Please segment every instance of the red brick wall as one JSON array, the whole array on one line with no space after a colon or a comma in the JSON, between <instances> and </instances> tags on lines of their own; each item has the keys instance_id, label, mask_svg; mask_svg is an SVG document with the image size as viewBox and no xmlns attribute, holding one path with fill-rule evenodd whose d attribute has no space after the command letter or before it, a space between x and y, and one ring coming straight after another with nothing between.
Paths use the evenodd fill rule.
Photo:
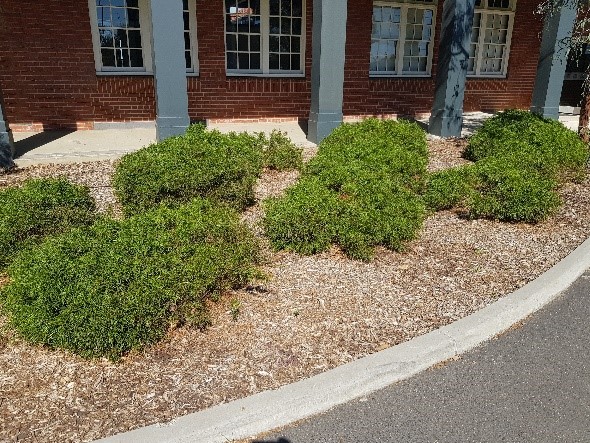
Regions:
<instances>
[{"instance_id":1,"label":"red brick wall","mask_svg":"<svg viewBox=\"0 0 590 443\"><path fill-rule=\"evenodd\" d=\"M152 76L96 76L87 0L2 0L0 4L0 23L7 24L0 27L0 83L4 96L8 121L14 130L21 128L91 127L94 121L128 121L151 120L155 118L154 88ZM197 23L200 75L188 77L190 119L306 119L309 113L310 95L312 0L307 0L307 32L305 78L226 77L225 72L223 0L197 0ZM363 115L416 114L429 113L432 102L434 78L372 79L368 78L371 29L372 0L349 0L345 70L344 115L350 118ZM467 80L465 110L495 110L507 107L529 107L532 91L539 44L540 20L533 12L536 0L518 0L512 48L507 79ZM442 1L439 0L433 72L435 74Z\"/></svg>"},{"instance_id":2,"label":"red brick wall","mask_svg":"<svg viewBox=\"0 0 590 443\"><path fill-rule=\"evenodd\" d=\"M358 0L353 2L349 1L346 50L344 114L349 118L360 115L418 115L430 113L434 94L434 78L437 62L443 1L438 2L432 71L433 76L428 78L368 78L370 59L372 0ZM528 108L531 101L540 44L541 20L534 12L538 2L534 0L518 0L512 39L512 46L506 79L477 79L471 78L467 80L464 111L487 110L499 110L510 107Z\"/></svg>"},{"instance_id":3,"label":"red brick wall","mask_svg":"<svg viewBox=\"0 0 590 443\"><path fill-rule=\"evenodd\" d=\"M191 119L264 119L307 118L309 113L310 98L311 48L312 0L306 1L306 26L307 32L306 47L305 78L226 77L225 69L224 9L222 0L208 1L197 1L197 32L199 53L200 75L196 77L189 77L189 109Z\"/></svg>"}]
</instances>

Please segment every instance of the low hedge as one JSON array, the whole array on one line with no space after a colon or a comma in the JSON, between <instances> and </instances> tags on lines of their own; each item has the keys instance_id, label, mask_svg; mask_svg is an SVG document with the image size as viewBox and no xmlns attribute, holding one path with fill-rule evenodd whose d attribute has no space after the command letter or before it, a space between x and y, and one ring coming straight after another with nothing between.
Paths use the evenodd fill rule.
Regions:
<instances>
[{"instance_id":1,"label":"low hedge","mask_svg":"<svg viewBox=\"0 0 590 443\"><path fill-rule=\"evenodd\" d=\"M589 153L588 148L573 131L567 129L561 123L543 118L525 111L508 110L488 119L470 140L464 156L476 164L434 173L430 177L425 199L429 207L434 210L447 209L457 206L465 206L470 217L477 218L485 217L503 221L535 223L544 220L555 212L560 206L560 199L557 191L560 185L570 180L579 181L585 176Z\"/></svg>"},{"instance_id":2,"label":"low hedge","mask_svg":"<svg viewBox=\"0 0 590 443\"><path fill-rule=\"evenodd\" d=\"M56 179L38 179L28 180L22 187L8 188L0 191L0 269L4 268L10 261L13 256L21 250L37 243L46 236L64 232L74 227L90 225L95 219L95 203L87 188L72 184L64 178Z\"/></svg>"},{"instance_id":3,"label":"low hedge","mask_svg":"<svg viewBox=\"0 0 590 443\"><path fill-rule=\"evenodd\" d=\"M425 213L423 204L419 194L423 190L427 159L427 146L424 132L415 124L402 121L383 121L369 118L361 123L342 125L320 144L318 155L305 166L301 181L288 191L285 197L266 200L264 223L267 234L276 249L287 249L306 254L324 251L332 244L337 244L351 257L365 260L370 258L376 245L381 245L397 250L403 247L404 242L415 237L422 224Z\"/></svg>"},{"instance_id":4,"label":"low hedge","mask_svg":"<svg viewBox=\"0 0 590 443\"><path fill-rule=\"evenodd\" d=\"M117 166L113 181L115 192L123 207L125 215L129 216L156 206L161 202L172 203L185 203L196 197L209 198L240 210L253 203L254 199L253 187L264 166L280 169L298 167L301 163L301 150L295 147L285 135L277 131L273 132L269 138L262 134L233 133L223 134L218 131L209 131L202 125L192 125L184 135L167 139L125 156Z\"/></svg>"},{"instance_id":5,"label":"low hedge","mask_svg":"<svg viewBox=\"0 0 590 443\"><path fill-rule=\"evenodd\" d=\"M187 323L203 327L208 321L205 300L228 288L243 285L257 273L258 245L252 233L239 223L237 214L229 209L219 207L205 200L198 199L188 204L173 208L163 206L121 221L101 219L89 228L81 228L48 239L36 248L23 251L8 268L10 283L0 291L0 299L10 323L19 334L30 342L71 350L85 357L106 356L115 360L132 349L140 348L162 338L172 324Z\"/></svg>"}]
</instances>

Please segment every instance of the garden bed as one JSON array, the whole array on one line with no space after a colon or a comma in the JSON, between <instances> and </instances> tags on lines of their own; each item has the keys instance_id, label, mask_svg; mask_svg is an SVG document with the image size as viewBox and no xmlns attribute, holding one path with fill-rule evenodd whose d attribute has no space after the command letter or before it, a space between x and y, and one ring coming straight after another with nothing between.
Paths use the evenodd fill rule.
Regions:
<instances>
[{"instance_id":1,"label":"garden bed","mask_svg":"<svg viewBox=\"0 0 590 443\"><path fill-rule=\"evenodd\" d=\"M159 422L302 379L428 332L472 313L531 280L560 260L590 235L590 178L580 184L567 184L559 191L564 203L555 216L537 225L500 223L488 220L467 220L454 211L442 211L428 217L418 239L410 242L404 254L377 248L373 262L350 261L337 247L313 257L266 250L268 281L227 295L211 307L213 324L203 332L185 327L171 332L164 341L141 352L133 352L117 364L104 360L85 360L62 351L53 351L30 345L4 332L0 336L0 441L87 441ZM88 185L101 210L119 212L111 189L112 161L70 165L48 165L22 169L0 178L0 187L15 185L29 177L68 176L73 182ZM430 141L430 170L438 170L466 163L460 155L466 145L464 140ZM257 202L270 195L278 195L297 180L297 173L266 171L256 184ZM262 216L259 204L245 211L242 219L254 226Z\"/></svg>"}]
</instances>

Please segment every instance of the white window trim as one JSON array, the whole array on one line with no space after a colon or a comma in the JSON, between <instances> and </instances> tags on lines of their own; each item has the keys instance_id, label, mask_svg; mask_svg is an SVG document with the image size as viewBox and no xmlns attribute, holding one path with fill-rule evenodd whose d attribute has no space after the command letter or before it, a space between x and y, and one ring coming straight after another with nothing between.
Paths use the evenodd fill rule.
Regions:
<instances>
[{"instance_id":1,"label":"white window trim","mask_svg":"<svg viewBox=\"0 0 590 443\"><path fill-rule=\"evenodd\" d=\"M511 1L510 10L506 9L496 8L479 7L475 9L474 13L481 13L480 29L480 33L478 41L478 52L475 58L475 73L467 73L467 78L506 78L507 74L511 47L511 41L514 24L515 8L515 2ZM496 74L487 72L481 73L481 64L483 53L483 48L485 44L485 32L481 32L482 28L481 24L485 23L489 14L499 14L508 16L508 24L506 42L506 50L504 56L502 71ZM482 1L487 2L487 0Z\"/></svg>"},{"instance_id":2,"label":"white window trim","mask_svg":"<svg viewBox=\"0 0 590 443\"><path fill-rule=\"evenodd\" d=\"M132 76L153 75L153 68L151 41L152 31L150 11L148 0L138 0L140 15L140 30L142 42L142 47L144 67L103 67L99 33L98 30L98 19L96 11L96 0L88 0L89 13L91 24L92 37L96 74L100 76L110 76L119 75ZM199 76L198 44L197 40L196 19L196 0L189 0L189 11L190 19L189 23L191 43L192 48L191 53L193 64L193 69L187 69L187 75L194 76Z\"/></svg>"},{"instance_id":3,"label":"white window trim","mask_svg":"<svg viewBox=\"0 0 590 443\"><path fill-rule=\"evenodd\" d=\"M193 64L193 68L187 69L187 75L196 76L200 75L199 74L198 44L197 31L196 0L188 0L189 22L189 34L191 46L191 57Z\"/></svg>"},{"instance_id":4,"label":"white window trim","mask_svg":"<svg viewBox=\"0 0 590 443\"><path fill-rule=\"evenodd\" d=\"M411 77L424 78L428 78L432 76L432 64L434 49L434 45L436 30L436 24L437 2L427 3L416 3L400 0L402 1L374 1L373 6L399 7L401 9L400 30L400 37L398 40L398 50L396 53L396 72L369 71L370 78L406 78ZM432 19L432 25L431 37L427 59L426 72L403 72L403 51L406 38L407 12L409 8L428 10L432 10L433 14Z\"/></svg>"},{"instance_id":5,"label":"white window trim","mask_svg":"<svg viewBox=\"0 0 590 443\"><path fill-rule=\"evenodd\" d=\"M302 0L302 14L301 41L300 48L301 52L300 57L300 63L301 69L297 71L271 70L269 68L270 9L269 0L260 0L261 34L261 48L260 53L262 70L227 69L227 21L225 7L225 2L223 2L224 26L225 69L227 77L261 77L294 78L305 78L305 55L307 35L306 29L306 0Z\"/></svg>"}]
</instances>

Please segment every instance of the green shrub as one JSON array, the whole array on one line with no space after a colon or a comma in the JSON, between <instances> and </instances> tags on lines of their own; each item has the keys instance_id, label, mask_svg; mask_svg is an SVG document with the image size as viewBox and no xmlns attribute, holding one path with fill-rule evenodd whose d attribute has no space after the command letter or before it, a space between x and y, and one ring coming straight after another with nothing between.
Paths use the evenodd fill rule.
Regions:
<instances>
[{"instance_id":1,"label":"green shrub","mask_svg":"<svg viewBox=\"0 0 590 443\"><path fill-rule=\"evenodd\" d=\"M341 212L341 204L338 194L322 185L316 177L306 177L288 190L286 196L282 198L271 198L264 201L265 216L264 221L266 233L272 240L275 249L285 249L305 254L312 254L326 250L335 239L337 222Z\"/></svg>"},{"instance_id":2,"label":"green shrub","mask_svg":"<svg viewBox=\"0 0 590 443\"><path fill-rule=\"evenodd\" d=\"M521 166L531 168L543 174L556 179L561 182L571 180L581 180L585 173L585 169L589 154L588 148L575 132L568 129L558 121L546 119L526 111L510 110L500 113L486 121L470 140L464 156L473 161L477 161L491 157L518 157ZM510 163L515 163L515 159L510 159Z\"/></svg>"},{"instance_id":3,"label":"green shrub","mask_svg":"<svg viewBox=\"0 0 590 443\"><path fill-rule=\"evenodd\" d=\"M567 129L561 123L543 118L525 111L509 110L488 119L470 140L464 156L469 159L475 161L474 165L443 171L431 175L425 198L429 207L435 210L448 208L458 205L466 205L470 217L486 217L503 221L536 223L545 219L555 212L561 203L557 192L559 185L570 180L581 180L585 175L589 152L587 147L574 132Z\"/></svg>"},{"instance_id":4,"label":"green shrub","mask_svg":"<svg viewBox=\"0 0 590 443\"><path fill-rule=\"evenodd\" d=\"M21 188L10 188L0 191L0 269L4 268L15 254L21 250L39 242L44 237L66 231L71 228L91 224L95 218L95 204L87 188L72 184L62 177L58 179L42 179L28 180Z\"/></svg>"},{"instance_id":5,"label":"green shrub","mask_svg":"<svg viewBox=\"0 0 590 443\"><path fill-rule=\"evenodd\" d=\"M360 124L343 124L320 144L318 155L305 166L301 181L287 192L285 197L271 200L266 204L264 222L267 234L275 248L293 250L307 255L327 249L331 243L338 243L350 257L365 260L370 258L375 245L382 245L397 250L402 248L405 241L414 238L421 226L425 215L424 206L418 193L422 192L425 182L427 158L427 148L425 134L416 124L400 121L382 121L375 119L368 119Z\"/></svg>"},{"instance_id":6,"label":"green shrub","mask_svg":"<svg viewBox=\"0 0 590 443\"><path fill-rule=\"evenodd\" d=\"M477 192L472 194L468 204L470 217L478 218L482 217L498 219L502 221L535 223L544 220L556 211L560 204L560 200L556 191L558 187L557 181L533 168L525 167L512 163L505 157L491 157L477 163L475 169L477 176Z\"/></svg>"},{"instance_id":7,"label":"green shrub","mask_svg":"<svg viewBox=\"0 0 590 443\"><path fill-rule=\"evenodd\" d=\"M286 134L273 129L263 149L264 157L264 164L267 168L281 171L293 169L301 169L303 164L302 155L302 149L296 146L286 135Z\"/></svg>"},{"instance_id":8,"label":"green shrub","mask_svg":"<svg viewBox=\"0 0 590 443\"><path fill-rule=\"evenodd\" d=\"M253 202L253 187L263 167L263 147L268 142L264 134L252 135L244 133L221 134L217 131L208 131L201 125L192 125L184 136L170 138L123 157L116 170L113 182L116 194L122 204L126 215L132 215L155 206L162 202L173 203L189 202L193 197L204 197L225 203L237 209L242 209Z\"/></svg>"},{"instance_id":9,"label":"green shrub","mask_svg":"<svg viewBox=\"0 0 590 443\"><path fill-rule=\"evenodd\" d=\"M258 247L252 233L240 224L234 212L199 199L188 204L172 208L163 206L122 221L101 219L89 228L79 228L59 236L49 238L38 247L21 252L8 269L10 283L0 292L3 308L13 328L26 339L32 342L70 350L86 357L107 356L115 360L128 351L154 342L162 337L172 324L188 322L200 327L208 322L205 300L228 288L245 284L256 272L255 265L258 259Z\"/></svg>"},{"instance_id":10,"label":"green shrub","mask_svg":"<svg viewBox=\"0 0 590 443\"><path fill-rule=\"evenodd\" d=\"M464 205L473 192L476 182L475 169L470 165L435 172L429 175L427 188L424 197L425 202L428 208L434 211L442 210Z\"/></svg>"}]
</instances>

